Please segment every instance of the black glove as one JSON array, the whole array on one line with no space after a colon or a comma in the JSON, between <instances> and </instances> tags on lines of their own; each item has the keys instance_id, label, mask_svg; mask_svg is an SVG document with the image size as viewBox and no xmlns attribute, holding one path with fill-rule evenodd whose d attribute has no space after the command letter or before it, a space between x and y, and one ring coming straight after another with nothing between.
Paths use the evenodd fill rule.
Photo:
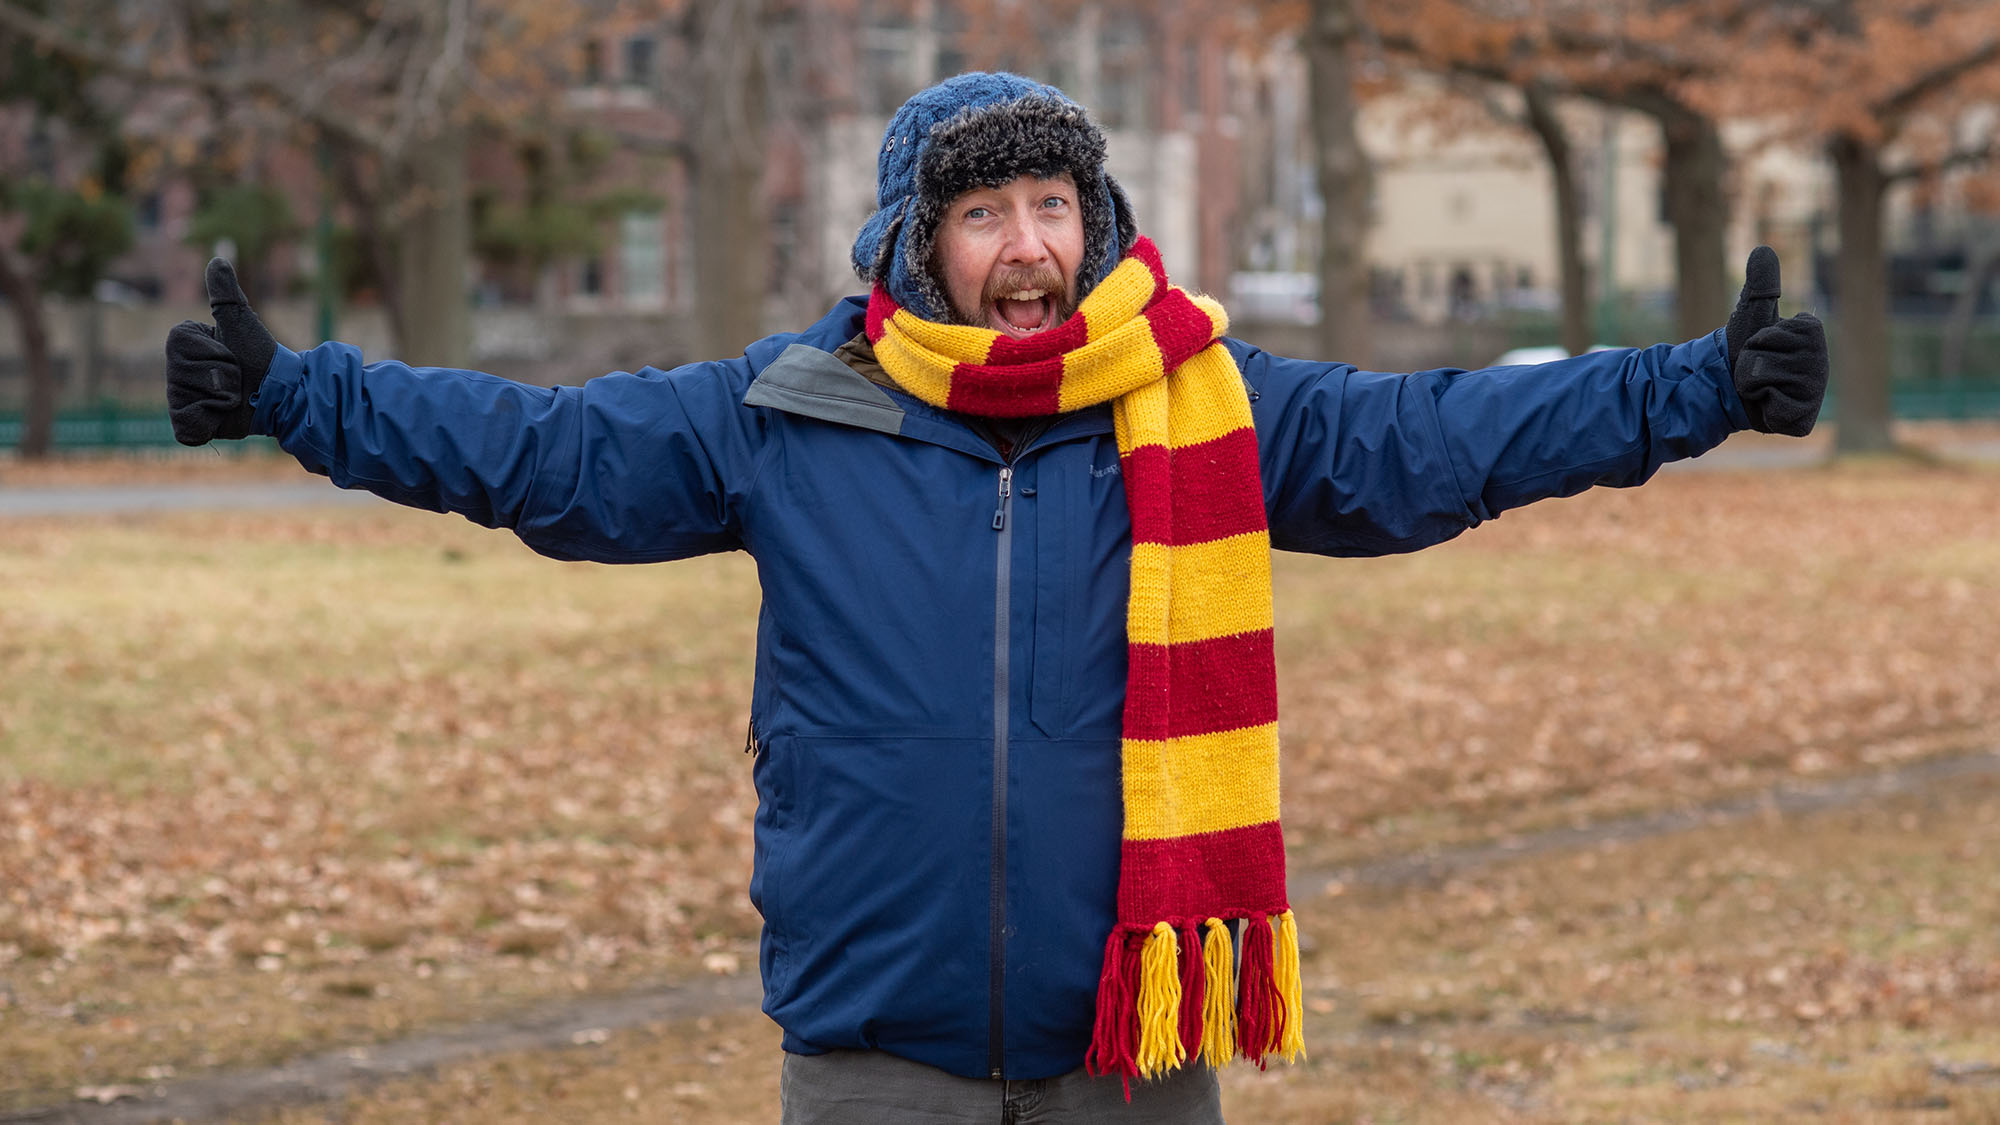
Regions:
<instances>
[{"instance_id":1,"label":"black glove","mask_svg":"<svg viewBox=\"0 0 2000 1125\"><path fill-rule=\"evenodd\" d=\"M250 436L254 395L269 368L277 346L274 338L249 306L230 263L218 257L208 264L205 280L215 326L188 320L170 330L166 343L167 402L174 435L182 445L200 446L215 438L236 439Z\"/></svg>"},{"instance_id":2,"label":"black glove","mask_svg":"<svg viewBox=\"0 0 2000 1125\"><path fill-rule=\"evenodd\" d=\"M1735 386L1754 429L1800 437L1810 433L1818 416L1828 382L1829 356L1822 323L1810 313L1779 319L1780 273L1778 256L1769 246L1758 246L1751 254L1746 265L1746 282L1726 329L1727 350Z\"/></svg>"}]
</instances>

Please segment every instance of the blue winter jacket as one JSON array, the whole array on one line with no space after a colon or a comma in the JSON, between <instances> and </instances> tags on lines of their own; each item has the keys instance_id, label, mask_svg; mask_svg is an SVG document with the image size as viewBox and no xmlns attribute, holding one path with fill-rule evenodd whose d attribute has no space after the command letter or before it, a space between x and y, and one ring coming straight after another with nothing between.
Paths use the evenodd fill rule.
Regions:
<instances>
[{"instance_id":1,"label":"blue winter jacket","mask_svg":"<svg viewBox=\"0 0 2000 1125\"><path fill-rule=\"evenodd\" d=\"M607 375L577 386L542 389L472 372L364 362L354 347L330 342L301 355L281 348L256 400L256 424L310 469L393 500L511 529L534 550L559 558L637 564L742 548L755 559L762 586L751 721L758 806L751 897L764 919L760 962L768 1011L792 1052L875 1047L965 1076L1047 1077L1079 1067L1089 1039L1103 941L1113 922L1121 819L1119 761L1130 528L1108 408L1067 414L1006 461L962 419L866 379L867 349L838 351L862 331L864 302L851 297L805 332L760 340L738 359ZM1394 375L1274 356L1227 339L1251 393L1273 547L1342 557L1410 551L1444 541L1510 507L1599 485L1636 486L1669 460L1702 454L1748 422L1728 376L1722 332L1681 345L1599 353L1539 366Z\"/></svg>"}]
</instances>

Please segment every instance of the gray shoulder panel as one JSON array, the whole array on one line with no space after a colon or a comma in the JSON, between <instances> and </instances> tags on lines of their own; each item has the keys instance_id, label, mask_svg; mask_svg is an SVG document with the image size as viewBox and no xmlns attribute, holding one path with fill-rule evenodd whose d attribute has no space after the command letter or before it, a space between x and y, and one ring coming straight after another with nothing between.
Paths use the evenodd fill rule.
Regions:
<instances>
[{"instance_id":1,"label":"gray shoulder panel","mask_svg":"<svg viewBox=\"0 0 2000 1125\"><path fill-rule=\"evenodd\" d=\"M807 345L794 343L763 370L751 384L742 399L745 405L770 407L797 415L899 435L905 412L878 386L830 353Z\"/></svg>"}]
</instances>

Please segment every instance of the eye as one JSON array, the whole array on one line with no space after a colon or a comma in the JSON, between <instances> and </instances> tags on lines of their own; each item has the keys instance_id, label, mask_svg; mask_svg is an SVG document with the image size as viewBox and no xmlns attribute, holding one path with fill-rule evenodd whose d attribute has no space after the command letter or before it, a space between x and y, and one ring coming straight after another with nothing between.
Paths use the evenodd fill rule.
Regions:
<instances>
[{"instance_id":1,"label":"eye","mask_svg":"<svg viewBox=\"0 0 2000 1125\"><path fill-rule=\"evenodd\" d=\"M975 206L967 210L964 214L964 218L970 220L983 218L991 213L986 207L980 206Z\"/></svg>"},{"instance_id":2,"label":"eye","mask_svg":"<svg viewBox=\"0 0 2000 1125\"><path fill-rule=\"evenodd\" d=\"M1043 200L1042 207L1049 208L1058 208L1068 206L1068 200L1064 197L1060 195L1051 195Z\"/></svg>"}]
</instances>

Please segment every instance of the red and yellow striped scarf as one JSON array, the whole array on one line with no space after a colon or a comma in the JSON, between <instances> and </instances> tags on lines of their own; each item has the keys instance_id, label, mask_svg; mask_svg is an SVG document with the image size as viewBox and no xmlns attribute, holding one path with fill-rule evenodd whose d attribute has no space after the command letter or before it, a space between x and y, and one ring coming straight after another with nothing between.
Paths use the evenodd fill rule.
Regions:
<instances>
[{"instance_id":1,"label":"red and yellow striped scarf","mask_svg":"<svg viewBox=\"0 0 2000 1125\"><path fill-rule=\"evenodd\" d=\"M1021 417L1059 413L1110 401L1133 532L1128 623L1129 660L1122 749L1124 820L1117 922L1108 939L1087 1066L1094 1073L1152 1077L1175 1069L1192 1056L1219 1067L1239 1052L1261 1066L1269 1053L1291 1060L1303 1051L1297 934L1287 902L1279 801L1273 620L1268 533L1248 395L1234 361L1219 341L1228 321L1219 303L1170 285L1154 244L1143 237L1064 324L1018 340L993 330L929 322L900 307L878 283L871 297L865 330L883 367L905 390L933 405L981 416ZM1231 920L1245 921L1240 969L1232 949Z\"/></svg>"}]
</instances>

